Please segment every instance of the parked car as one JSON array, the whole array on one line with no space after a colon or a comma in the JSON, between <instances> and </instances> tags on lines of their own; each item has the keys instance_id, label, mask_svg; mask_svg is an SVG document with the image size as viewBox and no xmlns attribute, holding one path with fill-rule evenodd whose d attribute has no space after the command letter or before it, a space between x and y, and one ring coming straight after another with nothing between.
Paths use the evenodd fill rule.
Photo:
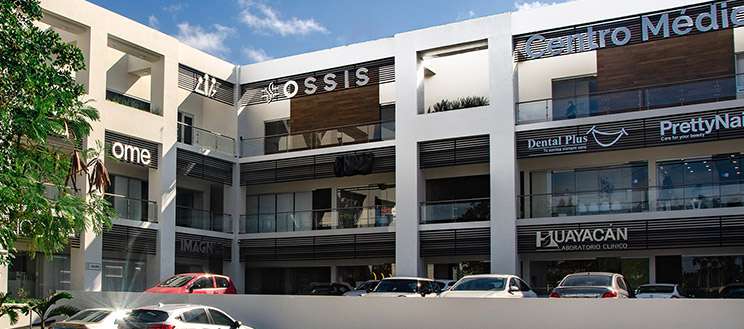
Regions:
<instances>
[{"instance_id":1,"label":"parked car","mask_svg":"<svg viewBox=\"0 0 744 329\"><path fill-rule=\"evenodd\" d=\"M351 287L347 284L341 283L324 283L313 282L309 286L304 288L300 293L304 295L332 296L340 296L347 292L351 291Z\"/></svg>"},{"instance_id":2,"label":"parked car","mask_svg":"<svg viewBox=\"0 0 744 329\"><path fill-rule=\"evenodd\" d=\"M117 310L106 308L95 308L93 309L85 309L73 315L66 320L54 323L51 327L53 329L107 329L114 328L116 325L115 321L126 316L129 310Z\"/></svg>"},{"instance_id":3,"label":"parked car","mask_svg":"<svg viewBox=\"0 0 744 329\"><path fill-rule=\"evenodd\" d=\"M161 304L152 306L138 308L133 310L125 317L117 322L118 329L201 329L205 328L216 329L251 329L250 327L243 325L219 309L207 306L179 304L165 305Z\"/></svg>"},{"instance_id":4,"label":"parked car","mask_svg":"<svg viewBox=\"0 0 744 329\"><path fill-rule=\"evenodd\" d=\"M676 284L645 284L638 287L635 292L635 298L652 299L658 299L681 298L685 298L681 292L681 288Z\"/></svg>"},{"instance_id":5,"label":"parked car","mask_svg":"<svg viewBox=\"0 0 744 329\"><path fill-rule=\"evenodd\" d=\"M146 292L154 293L177 294L187 294L191 293L198 294L236 294L237 291L231 279L227 276L205 273L184 273L175 275L165 280L153 287L146 290Z\"/></svg>"},{"instance_id":6,"label":"parked car","mask_svg":"<svg viewBox=\"0 0 744 329\"><path fill-rule=\"evenodd\" d=\"M549 294L549 298L632 298L633 296L628 284L621 274L602 272L585 272L567 275L561 281Z\"/></svg>"},{"instance_id":7,"label":"parked car","mask_svg":"<svg viewBox=\"0 0 744 329\"><path fill-rule=\"evenodd\" d=\"M343 296L362 296L372 291L377 285L380 281L378 280L369 280L359 284L356 288L343 294Z\"/></svg>"},{"instance_id":8,"label":"parked car","mask_svg":"<svg viewBox=\"0 0 744 329\"><path fill-rule=\"evenodd\" d=\"M472 297L475 298L533 298L538 296L528 284L518 277L513 275L485 274L483 275L473 275L465 276L454 284L450 290L442 292L440 297L447 298Z\"/></svg>"},{"instance_id":9,"label":"parked car","mask_svg":"<svg viewBox=\"0 0 744 329\"><path fill-rule=\"evenodd\" d=\"M373 291L365 295L365 297L431 297L435 296L441 292L440 287L435 281L427 278L405 277L390 277L380 281Z\"/></svg>"},{"instance_id":10,"label":"parked car","mask_svg":"<svg viewBox=\"0 0 744 329\"><path fill-rule=\"evenodd\" d=\"M719 290L719 294L720 298L721 298L744 299L744 283L733 283L723 287Z\"/></svg>"}]
</instances>

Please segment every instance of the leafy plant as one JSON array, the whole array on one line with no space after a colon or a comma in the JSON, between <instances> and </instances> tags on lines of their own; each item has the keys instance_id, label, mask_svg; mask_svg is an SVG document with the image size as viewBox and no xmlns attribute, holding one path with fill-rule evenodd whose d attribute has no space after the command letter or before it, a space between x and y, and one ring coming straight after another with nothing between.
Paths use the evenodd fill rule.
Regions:
<instances>
[{"instance_id":1,"label":"leafy plant","mask_svg":"<svg viewBox=\"0 0 744 329\"><path fill-rule=\"evenodd\" d=\"M57 316L64 315L69 317L80 311L80 310L73 306L69 305L54 306L58 302L67 299L67 300L72 299L72 295L67 292L58 292L45 299L33 299L29 300L26 312L27 314L34 313L39 317L41 328L45 328L47 319Z\"/></svg>"},{"instance_id":2,"label":"leafy plant","mask_svg":"<svg viewBox=\"0 0 744 329\"><path fill-rule=\"evenodd\" d=\"M489 101L487 97L479 96L467 96L469 97L464 97L453 100L449 100L445 99L441 100L430 107L427 112L430 113L442 112L461 109L473 107L485 106L489 105Z\"/></svg>"},{"instance_id":3,"label":"leafy plant","mask_svg":"<svg viewBox=\"0 0 744 329\"><path fill-rule=\"evenodd\" d=\"M18 319L19 313L25 313L27 309L23 306L17 304L17 300L14 299L10 294L0 293L0 317L7 316L11 325L17 323Z\"/></svg>"}]
</instances>

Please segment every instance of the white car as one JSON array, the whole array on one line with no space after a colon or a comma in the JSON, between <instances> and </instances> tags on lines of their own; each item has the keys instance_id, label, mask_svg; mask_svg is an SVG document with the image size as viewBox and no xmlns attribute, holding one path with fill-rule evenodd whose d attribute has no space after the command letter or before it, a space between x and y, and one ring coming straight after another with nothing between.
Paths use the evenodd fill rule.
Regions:
<instances>
[{"instance_id":1,"label":"white car","mask_svg":"<svg viewBox=\"0 0 744 329\"><path fill-rule=\"evenodd\" d=\"M489 274L473 275L465 276L454 284L449 290L442 293L439 297L448 298L461 298L465 297L478 298L532 298L537 297L536 293L531 288L531 287L520 278L513 275Z\"/></svg>"},{"instance_id":2,"label":"white car","mask_svg":"<svg viewBox=\"0 0 744 329\"><path fill-rule=\"evenodd\" d=\"M106 308L95 308L93 309L85 309L75 314L63 321L54 323L50 328L57 329L106 329L115 328L115 321L126 316L129 310L118 310Z\"/></svg>"},{"instance_id":3,"label":"white car","mask_svg":"<svg viewBox=\"0 0 744 329\"><path fill-rule=\"evenodd\" d=\"M368 297L434 297L440 293L441 291L440 285L433 280L427 278L407 277L392 277L381 280L377 285L373 291L363 296Z\"/></svg>"},{"instance_id":4,"label":"white car","mask_svg":"<svg viewBox=\"0 0 744 329\"><path fill-rule=\"evenodd\" d=\"M680 290L681 290L677 284L645 284L639 286L636 290L635 297L645 299L661 299L680 298L684 298Z\"/></svg>"},{"instance_id":5,"label":"white car","mask_svg":"<svg viewBox=\"0 0 744 329\"><path fill-rule=\"evenodd\" d=\"M164 329L251 329L237 321L222 311L213 307L198 305L176 304L165 305L161 304L159 305L137 308L132 310L127 317L117 321L118 329L147 329L151 328Z\"/></svg>"}]
</instances>

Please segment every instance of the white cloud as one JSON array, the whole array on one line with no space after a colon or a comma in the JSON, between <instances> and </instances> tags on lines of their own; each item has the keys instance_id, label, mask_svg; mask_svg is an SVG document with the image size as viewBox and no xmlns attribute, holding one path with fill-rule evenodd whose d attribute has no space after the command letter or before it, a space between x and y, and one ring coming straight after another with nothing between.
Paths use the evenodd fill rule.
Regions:
<instances>
[{"instance_id":1,"label":"white cloud","mask_svg":"<svg viewBox=\"0 0 744 329\"><path fill-rule=\"evenodd\" d=\"M176 38L188 45L193 47L215 55L223 55L230 52L230 50L225 44L225 39L235 32L235 29L218 24L213 24L213 30L209 31L198 25L192 25L187 22L183 22L177 25L178 31Z\"/></svg>"},{"instance_id":2,"label":"white cloud","mask_svg":"<svg viewBox=\"0 0 744 329\"><path fill-rule=\"evenodd\" d=\"M177 12L181 11L184 7L185 6L181 3L175 3L163 7L163 10L169 13L174 14Z\"/></svg>"},{"instance_id":3,"label":"white cloud","mask_svg":"<svg viewBox=\"0 0 744 329\"><path fill-rule=\"evenodd\" d=\"M148 25L153 28L157 29L159 26L159 19L154 15L150 15L148 18Z\"/></svg>"},{"instance_id":4,"label":"white cloud","mask_svg":"<svg viewBox=\"0 0 744 329\"><path fill-rule=\"evenodd\" d=\"M265 32L276 33L283 36L292 35L305 35L316 32L323 33L328 33L327 29L313 18L303 19L292 17L287 19L283 19L278 11L267 5L248 0L239 0L240 4L243 8L240 14L241 21L256 31Z\"/></svg>"},{"instance_id":5,"label":"white cloud","mask_svg":"<svg viewBox=\"0 0 744 329\"><path fill-rule=\"evenodd\" d=\"M263 49L249 48L243 48L242 51L246 58L250 61L254 63L262 62L268 60L272 59L274 57L269 56Z\"/></svg>"},{"instance_id":6,"label":"white cloud","mask_svg":"<svg viewBox=\"0 0 744 329\"><path fill-rule=\"evenodd\" d=\"M514 6L517 11L528 10L555 5L561 3L559 2L550 2L536 1L526 2L520 1L518 2L514 2Z\"/></svg>"}]
</instances>

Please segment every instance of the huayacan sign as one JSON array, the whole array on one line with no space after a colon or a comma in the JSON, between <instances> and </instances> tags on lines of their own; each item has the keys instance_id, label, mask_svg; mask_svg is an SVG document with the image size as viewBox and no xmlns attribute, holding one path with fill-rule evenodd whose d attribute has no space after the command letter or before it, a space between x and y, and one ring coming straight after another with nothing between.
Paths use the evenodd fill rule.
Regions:
<instances>
[{"instance_id":1,"label":"huayacan sign","mask_svg":"<svg viewBox=\"0 0 744 329\"><path fill-rule=\"evenodd\" d=\"M611 228L579 229L567 229L540 231L535 232L536 250L584 251L601 250L619 250L628 248L628 228Z\"/></svg>"},{"instance_id":2,"label":"huayacan sign","mask_svg":"<svg viewBox=\"0 0 744 329\"><path fill-rule=\"evenodd\" d=\"M519 60L527 60L627 45L691 34L701 33L737 27L744 24L744 7L741 2L732 0L693 5L686 7L641 15L633 18L616 20L610 20L594 23L587 26L574 28L565 28L528 35L515 36L514 41Z\"/></svg>"}]
</instances>

